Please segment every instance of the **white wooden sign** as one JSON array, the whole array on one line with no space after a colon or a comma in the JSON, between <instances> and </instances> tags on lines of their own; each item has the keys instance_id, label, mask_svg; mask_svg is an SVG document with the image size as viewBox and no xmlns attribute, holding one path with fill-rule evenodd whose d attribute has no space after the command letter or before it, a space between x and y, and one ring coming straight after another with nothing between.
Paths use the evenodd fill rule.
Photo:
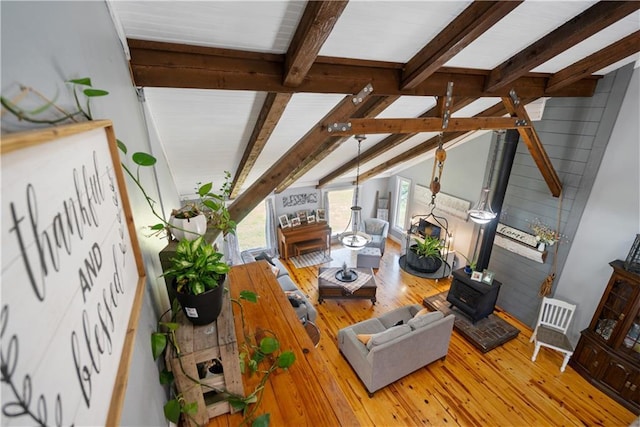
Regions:
<instances>
[{"instance_id":1,"label":"white wooden sign","mask_svg":"<svg viewBox=\"0 0 640 427\"><path fill-rule=\"evenodd\" d=\"M435 205L435 212L441 214L448 214L461 219L467 221L468 217L468 211L472 203L470 202L444 193L440 192L436 194ZM425 206L429 206L431 202L431 190L427 187L417 184L415 186L414 201Z\"/></svg>"},{"instance_id":2,"label":"white wooden sign","mask_svg":"<svg viewBox=\"0 0 640 427\"><path fill-rule=\"evenodd\" d=\"M2 425L118 425L120 417L144 285L144 272L135 235L111 122L98 121L2 137L2 229L0 335L0 361L2 373Z\"/></svg>"},{"instance_id":3,"label":"white wooden sign","mask_svg":"<svg viewBox=\"0 0 640 427\"><path fill-rule=\"evenodd\" d=\"M531 246L536 247L538 243L535 235L530 234L518 229L516 229L501 223L499 223L496 230L497 233L517 241L524 244Z\"/></svg>"}]
</instances>

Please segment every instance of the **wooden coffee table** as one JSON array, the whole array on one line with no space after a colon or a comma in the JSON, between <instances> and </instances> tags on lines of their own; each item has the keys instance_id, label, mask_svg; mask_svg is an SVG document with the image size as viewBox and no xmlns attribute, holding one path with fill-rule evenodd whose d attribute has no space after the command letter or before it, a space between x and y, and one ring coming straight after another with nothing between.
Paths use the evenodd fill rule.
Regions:
<instances>
[{"instance_id":1,"label":"wooden coffee table","mask_svg":"<svg viewBox=\"0 0 640 427\"><path fill-rule=\"evenodd\" d=\"M338 272L342 268L320 267L318 278L318 291L319 289L318 303L321 304L324 299L370 299L373 305L376 301L376 292L377 286L372 268L351 268L359 274L366 274L370 276L368 280L358 289L351 293L341 285L325 279L321 276L331 270L331 272Z\"/></svg>"}]
</instances>

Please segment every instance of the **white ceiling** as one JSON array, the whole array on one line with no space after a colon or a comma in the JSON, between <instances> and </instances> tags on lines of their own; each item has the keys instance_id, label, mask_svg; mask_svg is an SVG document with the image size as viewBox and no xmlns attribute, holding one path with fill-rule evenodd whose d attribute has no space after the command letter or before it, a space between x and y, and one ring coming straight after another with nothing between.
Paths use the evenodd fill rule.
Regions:
<instances>
[{"instance_id":1,"label":"white ceiling","mask_svg":"<svg viewBox=\"0 0 640 427\"><path fill-rule=\"evenodd\" d=\"M160 88L144 88L146 101L179 192L184 196L191 195L197 182L214 181L215 185L222 184L225 169L235 174L266 96L265 92ZM286 53L306 5L305 1L159 1L110 1L109 5L116 23L128 38L280 54ZM466 1L350 1L320 51L321 56L352 58L405 63L471 3ZM446 64L455 67L492 69L597 2L591 1L526 1ZM244 185L248 187L256 180L346 95L299 93L293 95L284 113ZM553 73L640 29L640 14L634 13L538 67L532 71ZM342 145L298 181L295 185L316 185L319 179L356 156L357 144L352 139ZM434 97L401 97L378 117L416 117L435 105ZM434 136L424 132L360 167L363 172ZM461 117L469 117L500 101L494 98L478 100L454 115ZM371 135L362 143L363 151L388 135ZM638 59L637 54L601 71L605 73ZM355 176L355 169L337 181L350 182Z\"/></svg>"}]
</instances>

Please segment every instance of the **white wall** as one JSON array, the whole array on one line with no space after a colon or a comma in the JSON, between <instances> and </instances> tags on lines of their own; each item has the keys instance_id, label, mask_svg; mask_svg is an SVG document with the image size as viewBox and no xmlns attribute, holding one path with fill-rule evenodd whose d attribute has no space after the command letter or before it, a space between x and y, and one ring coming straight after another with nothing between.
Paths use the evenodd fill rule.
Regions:
<instances>
[{"instance_id":1,"label":"white wall","mask_svg":"<svg viewBox=\"0 0 640 427\"><path fill-rule=\"evenodd\" d=\"M52 99L59 105L72 108L74 102L64 81L72 78L91 77L95 86L109 91L109 95L92 102L94 117L112 119L117 137L126 143L131 151L150 151L142 111L129 76L128 65L105 3L99 2L11 2L2 1L1 6L1 93L11 99L16 95L20 84L35 88ZM140 194L129 185L129 192L148 278L128 381L129 386L121 420L121 425L167 425L162 409L166 396L165 390L158 384L158 371L150 353L149 336L156 326L156 314L154 309L153 292L159 270L158 252L165 244L162 240L143 237L147 233L143 226L154 223ZM154 178L152 174L144 179L149 191L156 195ZM4 116L3 127L10 117ZM170 189L167 197L172 198Z\"/></svg>"},{"instance_id":2,"label":"white wall","mask_svg":"<svg viewBox=\"0 0 640 427\"><path fill-rule=\"evenodd\" d=\"M613 269L607 263L617 259L625 259L640 228L640 125L639 121L640 77L639 69L635 68L609 142L563 270L559 278L555 296L578 305L571 330L572 341L576 342L580 331L588 326L611 274Z\"/></svg>"}]
</instances>

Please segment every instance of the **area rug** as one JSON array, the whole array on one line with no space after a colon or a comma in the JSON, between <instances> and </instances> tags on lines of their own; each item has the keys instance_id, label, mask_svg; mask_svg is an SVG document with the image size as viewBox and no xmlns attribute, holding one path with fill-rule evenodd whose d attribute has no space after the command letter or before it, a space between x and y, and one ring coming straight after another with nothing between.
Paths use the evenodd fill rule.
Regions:
<instances>
[{"instance_id":1,"label":"area rug","mask_svg":"<svg viewBox=\"0 0 640 427\"><path fill-rule=\"evenodd\" d=\"M440 268L436 271L432 273L426 273L415 270L410 266L406 262L406 255L402 255L399 259L399 264L401 269L408 273L418 277L430 279L438 279L446 277L451 274L451 267L447 263L443 262Z\"/></svg>"},{"instance_id":2,"label":"area rug","mask_svg":"<svg viewBox=\"0 0 640 427\"><path fill-rule=\"evenodd\" d=\"M325 263L332 261L332 258L326 254L322 251L315 251L317 252L312 252L295 257L289 258L296 268L300 268L312 266Z\"/></svg>"},{"instance_id":3,"label":"area rug","mask_svg":"<svg viewBox=\"0 0 640 427\"><path fill-rule=\"evenodd\" d=\"M490 314L487 318L482 319L473 324L469 317L454 307L450 309L450 303L446 300L447 292L443 292L423 299L423 304L433 310L441 311L445 316L451 313L455 315L454 329L477 348L484 353L504 344L509 341L517 337L520 331L509 323L494 314Z\"/></svg>"}]
</instances>

